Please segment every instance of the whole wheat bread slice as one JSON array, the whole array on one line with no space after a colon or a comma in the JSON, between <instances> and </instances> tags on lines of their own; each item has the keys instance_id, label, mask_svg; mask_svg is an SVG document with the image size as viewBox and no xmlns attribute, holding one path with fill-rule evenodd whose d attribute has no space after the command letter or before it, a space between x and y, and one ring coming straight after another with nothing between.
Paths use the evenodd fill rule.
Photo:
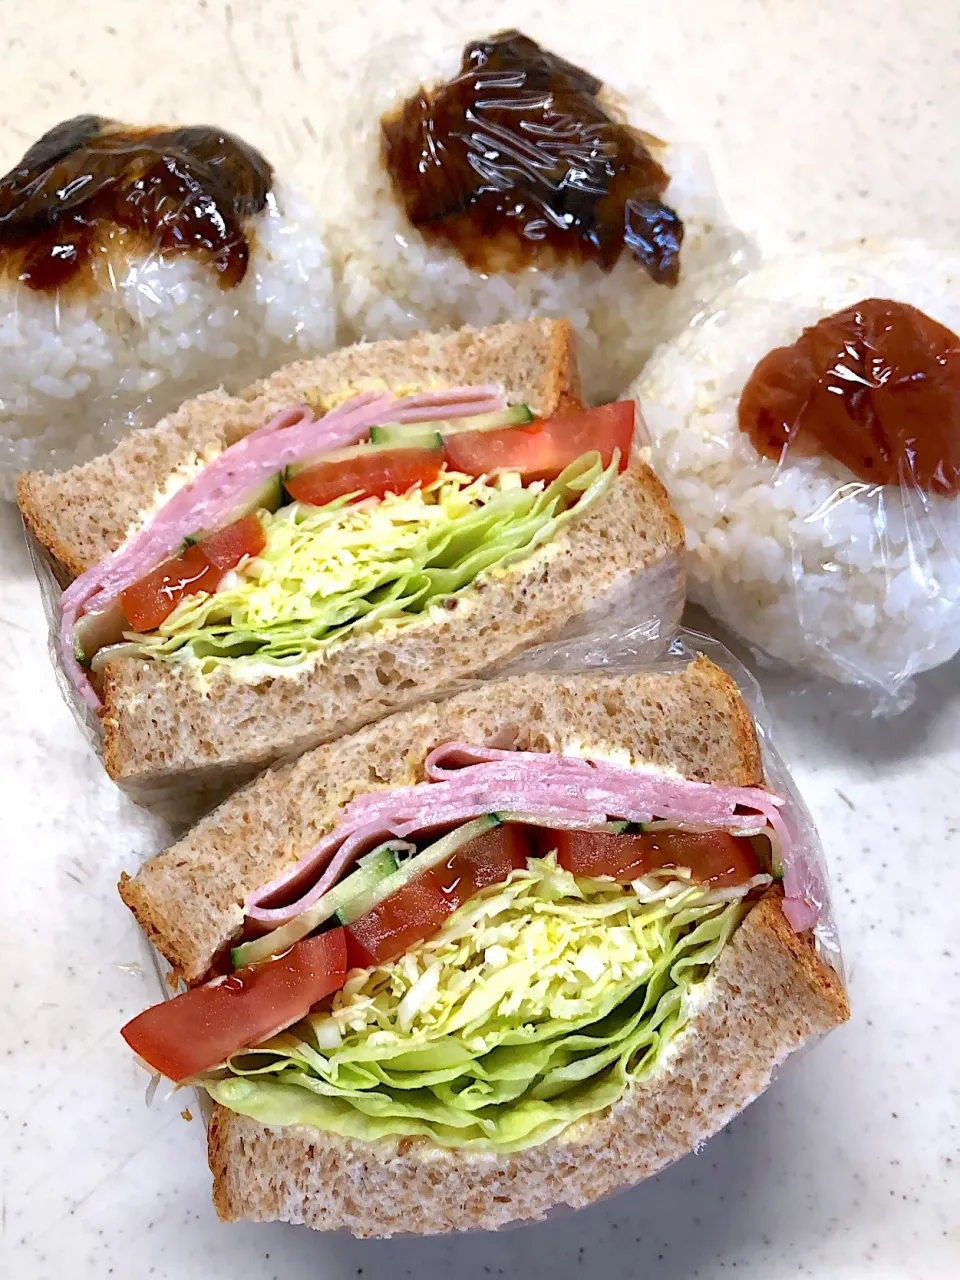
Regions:
<instances>
[{"instance_id":1,"label":"whole wheat bread slice","mask_svg":"<svg viewBox=\"0 0 960 1280\"><path fill-rule=\"evenodd\" d=\"M424 760L433 747L452 740L554 752L573 741L602 750L613 745L628 751L632 760L668 768L699 781L746 786L762 782L761 761L753 725L734 682L710 661L700 657L678 673L639 673L621 676L529 674L492 681L444 700L425 703L313 750L295 762L267 772L225 802L167 850L147 861L134 878L123 877L119 892L155 945L186 983L198 983L241 932L245 897L298 859L335 825L340 808L359 792L422 781Z\"/></svg>"},{"instance_id":2,"label":"whole wheat bread slice","mask_svg":"<svg viewBox=\"0 0 960 1280\"><path fill-rule=\"evenodd\" d=\"M118 547L154 502L172 474L202 458L212 458L282 410L301 402L309 392L320 397L341 396L350 389L499 384L511 402L525 401L538 416L579 405L581 390L571 327L567 321L543 319L420 335L406 341L392 340L358 344L320 357L290 364L232 397L220 389L193 398L152 428L129 435L112 452L60 473L26 472L19 477L17 497L26 524L51 557L71 575L78 576Z\"/></svg>"},{"instance_id":3,"label":"whole wheat bread slice","mask_svg":"<svg viewBox=\"0 0 960 1280\"><path fill-rule=\"evenodd\" d=\"M255 680L237 681L226 664L202 687L188 666L126 658L105 665L103 704L104 760L108 773L136 798L189 781L192 789L221 795L277 759L289 757L442 691L544 640L578 616L620 593L650 594L643 578L666 557L679 552L682 534L654 475L633 468L616 479L611 493L541 550L506 571L486 574L437 619L429 616L384 635L376 629L329 648L318 662L291 675L266 673ZM679 621L682 596L678 590L673 597L673 616L662 618L663 635L671 635Z\"/></svg>"},{"instance_id":4,"label":"whole wheat bread slice","mask_svg":"<svg viewBox=\"0 0 960 1280\"><path fill-rule=\"evenodd\" d=\"M847 997L837 974L819 959L809 938L794 936L782 914L780 889L773 889L750 912L717 961L707 981L707 998L681 1034L670 1062L648 1081L630 1088L616 1104L573 1125L541 1145L514 1154L492 1155L445 1149L417 1137L364 1142L301 1126L269 1127L215 1104L208 1130L208 1150L217 1214L224 1220L284 1221L327 1230L345 1228L360 1237L497 1228L514 1221L542 1219L561 1204L579 1207L654 1174L711 1137L766 1088L775 1069L797 1048L848 1019Z\"/></svg>"},{"instance_id":5,"label":"whole wheat bread slice","mask_svg":"<svg viewBox=\"0 0 960 1280\"><path fill-rule=\"evenodd\" d=\"M506 1156L442 1149L424 1139L406 1137L367 1143L302 1126L270 1127L215 1105L207 1138L216 1209L223 1219L279 1220L368 1236L492 1228L517 1220L542 1218L561 1203L580 1206L657 1171L707 1139L766 1087L775 1068L795 1049L848 1017L846 996L839 978L818 956L811 937L794 935L782 914L780 889L773 889L747 915L709 977L706 996L663 1070L603 1111L532 1150ZM241 927L244 896L291 864L332 827L343 804L360 792L421 781L428 751L451 740L545 751L621 748L637 763L653 764L705 782L748 786L762 783L761 759L753 724L732 679L700 657L681 671L620 675L531 675L512 677L395 715L260 777L119 888L152 940L187 981L199 980Z\"/></svg>"},{"instance_id":6,"label":"whole wheat bread slice","mask_svg":"<svg viewBox=\"0 0 960 1280\"><path fill-rule=\"evenodd\" d=\"M104 760L107 770L134 798L153 803L189 790L189 809L204 808L265 766L430 696L552 635L567 622L626 588L632 576L642 599L644 571L683 550L683 532L665 490L649 468L636 461L599 504L544 548L505 572L491 571L463 594L439 622L428 618L399 631L350 637L298 671L240 682L226 663L204 684L189 666L125 658L105 665L103 703ZM20 479L19 502L27 524L53 559L71 573L82 571L120 544L177 470L207 459L306 394L335 396L370 385L407 386L496 383L543 415L578 403L580 388L570 326L566 321L535 320L357 346L280 370L236 398L219 391L192 400L152 430L132 435L108 456L56 476L28 473ZM676 590L672 607L678 615L682 592ZM663 617L665 634L679 620Z\"/></svg>"}]
</instances>

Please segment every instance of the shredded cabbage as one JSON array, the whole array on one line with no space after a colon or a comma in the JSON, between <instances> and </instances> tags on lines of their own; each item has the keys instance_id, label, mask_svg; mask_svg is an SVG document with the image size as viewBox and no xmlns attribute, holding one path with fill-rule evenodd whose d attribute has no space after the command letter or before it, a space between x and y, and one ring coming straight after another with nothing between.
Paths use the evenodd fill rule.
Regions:
<instances>
[{"instance_id":1,"label":"shredded cabbage","mask_svg":"<svg viewBox=\"0 0 960 1280\"><path fill-rule=\"evenodd\" d=\"M366 1140L389 1135L427 1135L440 1145L508 1152L539 1144L576 1120L615 1102L629 1085L654 1073L668 1046L691 1016L692 995L741 919L743 901L709 902L699 888L674 884L673 896L643 902L636 889L600 880L576 880L551 858L533 859L504 884L486 889L452 915L438 936L389 965L352 974L327 1013L314 1014L261 1047L236 1054L218 1076L201 1081L215 1101L267 1124L303 1124Z\"/></svg>"},{"instance_id":2,"label":"shredded cabbage","mask_svg":"<svg viewBox=\"0 0 960 1280\"><path fill-rule=\"evenodd\" d=\"M125 654L155 658L193 658L208 673L224 660L266 662L282 666L296 666L310 654L353 631L368 629L389 619L396 625L415 621L429 609L469 587L486 570L505 567L530 554L607 491L616 473L616 457L605 471L598 453L592 451L571 463L552 484L523 487L517 474L505 474L491 483L448 471L426 489L351 502L345 496L319 508L298 503L261 515L267 538L266 548L214 595L200 593L186 597L154 634L126 633Z\"/></svg>"}]
</instances>

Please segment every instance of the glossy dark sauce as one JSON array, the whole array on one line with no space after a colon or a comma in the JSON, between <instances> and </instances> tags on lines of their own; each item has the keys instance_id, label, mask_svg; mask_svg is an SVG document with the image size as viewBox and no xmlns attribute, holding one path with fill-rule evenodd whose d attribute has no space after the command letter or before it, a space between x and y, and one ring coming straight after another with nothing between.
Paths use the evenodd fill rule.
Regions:
<instances>
[{"instance_id":1,"label":"glossy dark sauce","mask_svg":"<svg viewBox=\"0 0 960 1280\"><path fill-rule=\"evenodd\" d=\"M895 301L871 297L804 330L793 345L772 350L758 363L739 401L739 423L760 453L772 460L825 452L845 465L861 480L880 485L903 483L948 496L960 492L960 338L917 308Z\"/></svg>"},{"instance_id":2,"label":"glossy dark sauce","mask_svg":"<svg viewBox=\"0 0 960 1280\"><path fill-rule=\"evenodd\" d=\"M0 181L0 272L41 293L90 284L98 258L119 238L128 255L190 255L207 264L222 289L234 288L246 274L252 244L244 220L263 210L273 179L272 168L260 153L229 133L205 126L137 129L87 114L61 123L46 133Z\"/></svg>"},{"instance_id":3,"label":"glossy dark sauce","mask_svg":"<svg viewBox=\"0 0 960 1280\"><path fill-rule=\"evenodd\" d=\"M651 152L657 141L611 119L597 99L603 82L513 30L466 45L457 77L433 90L419 89L396 114L381 120L382 157L395 193L410 220L428 241L448 243L473 270L510 271L562 260L595 262L605 271L611 270L626 249L656 282L673 286L679 278L683 225L677 214L660 200L670 178Z\"/></svg>"}]
</instances>

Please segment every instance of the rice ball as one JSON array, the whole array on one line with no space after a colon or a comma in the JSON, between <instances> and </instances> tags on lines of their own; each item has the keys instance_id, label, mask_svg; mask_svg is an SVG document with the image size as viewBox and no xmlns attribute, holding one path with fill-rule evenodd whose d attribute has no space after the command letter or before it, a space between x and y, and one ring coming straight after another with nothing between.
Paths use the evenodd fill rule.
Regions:
<instances>
[{"instance_id":1,"label":"rice ball","mask_svg":"<svg viewBox=\"0 0 960 1280\"><path fill-rule=\"evenodd\" d=\"M747 255L746 242L727 224L706 159L698 148L683 141L639 88L625 85L620 93L603 86L597 99L613 121L629 123L644 134L652 153L670 177L662 201L679 215L684 225L679 284L656 283L627 249L607 273L594 261L552 260L546 250L522 269L471 269L457 248L415 230L397 195L381 155L381 118L392 118L421 86L430 90L450 80L459 70L464 47L438 37L433 43L423 39L396 40L367 58L345 119L338 122L328 148L345 180L328 194L329 232L337 263L339 309L351 338L405 337L421 329L468 324L480 326L533 316L570 317L580 337L580 361L587 399L598 402L617 398L657 343L683 326L709 295L740 273ZM529 166L550 162L556 133L550 135Z\"/></svg>"},{"instance_id":2,"label":"rice ball","mask_svg":"<svg viewBox=\"0 0 960 1280\"><path fill-rule=\"evenodd\" d=\"M93 116L76 118L52 129L0 183L0 497L12 497L17 474L25 468L62 469L104 452L133 427L150 425L187 397L220 384L234 391L288 360L333 348L335 337L333 281L327 248L309 206L277 180L266 160L240 140L211 129L167 130L192 140L202 162L216 145L212 183L221 183L223 148L230 144L264 176L262 199L240 207L243 247L226 235L219 260L211 252L171 251L172 237L199 233L170 216L170 189L149 169L130 184L132 198L120 224L83 204L64 208L63 164L76 167L76 186L98 169L83 152L84 138L109 136L121 127ZM195 210L224 193L217 185L196 192ZM153 151L182 169L182 154L158 143ZM69 279L70 253L87 255ZM127 131L134 139L157 136L148 130ZM162 175L165 163L151 154L149 160ZM221 210L215 206L210 221L215 226ZM154 243L147 228L159 227ZM83 240L93 226L94 241Z\"/></svg>"},{"instance_id":3,"label":"rice ball","mask_svg":"<svg viewBox=\"0 0 960 1280\"><path fill-rule=\"evenodd\" d=\"M686 528L690 596L762 652L795 666L870 688L880 701L895 699L908 677L949 660L960 648L960 498L905 482L870 484L824 450L804 457L788 445L778 461L762 455L738 422L739 398L759 362L773 349L793 345L805 329L868 298L911 304L954 334L960 333L960 255L908 240L877 239L776 261L746 276L716 297L709 310L675 341L659 349L631 389L651 436L653 461Z\"/></svg>"}]
</instances>

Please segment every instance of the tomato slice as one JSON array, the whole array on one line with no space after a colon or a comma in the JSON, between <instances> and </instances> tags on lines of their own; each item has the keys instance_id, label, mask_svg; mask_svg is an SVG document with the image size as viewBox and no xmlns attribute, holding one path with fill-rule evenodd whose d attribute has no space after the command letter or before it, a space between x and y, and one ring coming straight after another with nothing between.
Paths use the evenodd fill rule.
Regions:
<instances>
[{"instance_id":1,"label":"tomato slice","mask_svg":"<svg viewBox=\"0 0 960 1280\"><path fill-rule=\"evenodd\" d=\"M520 824L503 824L485 833L456 851L447 862L435 869L434 875L444 895L458 907L470 899L482 888L505 881L513 870L525 867L531 852L529 829Z\"/></svg>"},{"instance_id":2,"label":"tomato slice","mask_svg":"<svg viewBox=\"0 0 960 1280\"><path fill-rule=\"evenodd\" d=\"M285 955L215 980L148 1009L123 1027L121 1033L131 1049L161 1074L176 1082L219 1065L235 1052L260 1043L305 1016L313 1005L343 985L347 964L347 952L343 929L337 928L296 943Z\"/></svg>"},{"instance_id":3,"label":"tomato slice","mask_svg":"<svg viewBox=\"0 0 960 1280\"><path fill-rule=\"evenodd\" d=\"M403 494L417 484L426 485L436 480L440 473L443 462L443 449L421 449L399 447L395 449L371 449L369 453L359 453L353 458L324 461L284 481L284 486L293 499L312 505L323 505L339 497L356 492L364 496L382 497L388 492Z\"/></svg>"},{"instance_id":4,"label":"tomato slice","mask_svg":"<svg viewBox=\"0 0 960 1280\"><path fill-rule=\"evenodd\" d=\"M165 620L184 596L202 591L214 592L221 579L223 572L209 561L199 545L187 546L182 554L164 562L121 593L120 598L122 609L132 628L141 632L153 630Z\"/></svg>"},{"instance_id":5,"label":"tomato slice","mask_svg":"<svg viewBox=\"0 0 960 1280\"><path fill-rule=\"evenodd\" d=\"M525 828L518 824L506 824L485 833L458 850L443 864L422 874L345 928L350 968L366 968L387 963L435 934L449 915L485 886L505 881L513 869L525 866L530 850L529 837Z\"/></svg>"},{"instance_id":6,"label":"tomato slice","mask_svg":"<svg viewBox=\"0 0 960 1280\"><path fill-rule=\"evenodd\" d=\"M566 412L530 425L486 431L465 431L444 437L444 453L448 467L475 477L501 470L517 470L526 482L554 479L568 465L587 451L599 450L604 467L610 464L615 448L620 450L619 470L624 471L628 465L634 429L635 405L631 399L591 409Z\"/></svg>"},{"instance_id":7,"label":"tomato slice","mask_svg":"<svg viewBox=\"0 0 960 1280\"><path fill-rule=\"evenodd\" d=\"M184 596L203 591L215 593L224 574L237 566L245 557L258 555L266 547L266 534L257 515L252 513L209 535L199 543L189 546L178 556L167 560L121 593L121 606L130 626L139 631L152 631L165 620Z\"/></svg>"},{"instance_id":8,"label":"tomato slice","mask_svg":"<svg viewBox=\"0 0 960 1280\"><path fill-rule=\"evenodd\" d=\"M556 848L560 865L577 876L588 877L608 876L621 883L627 883L654 870L681 867L689 868L696 882L718 887L742 884L762 871L754 846L747 837L736 837L724 831L698 833L670 830L633 834L616 834L581 831L549 831L540 836L539 846L543 853Z\"/></svg>"},{"instance_id":9,"label":"tomato slice","mask_svg":"<svg viewBox=\"0 0 960 1280\"><path fill-rule=\"evenodd\" d=\"M267 540L263 525L255 513L250 513L229 525L204 537L198 545L208 561L223 572L228 572L236 567L244 558L257 556L265 549Z\"/></svg>"},{"instance_id":10,"label":"tomato slice","mask_svg":"<svg viewBox=\"0 0 960 1280\"><path fill-rule=\"evenodd\" d=\"M345 928L349 968L367 968L386 963L437 932L446 918L454 908L443 893L432 872L427 871Z\"/></svg>"}]
</instances>

